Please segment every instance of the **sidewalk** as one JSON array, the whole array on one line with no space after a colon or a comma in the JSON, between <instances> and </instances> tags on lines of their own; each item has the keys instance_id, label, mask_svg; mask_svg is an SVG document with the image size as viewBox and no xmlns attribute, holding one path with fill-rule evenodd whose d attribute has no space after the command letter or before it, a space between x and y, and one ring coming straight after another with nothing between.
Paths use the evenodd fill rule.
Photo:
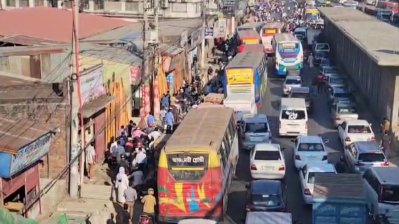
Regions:
<instances>
[{"instance_id":1,"label":"sidewalk","mask_svg":"<svg viewBox=\"0 0 399 224\"><path fill-rule=\"evenodd\" d=\"M115 200L115 190L113 187L111 179L114 177L107 164L97 164L95 181L89 182L86 178L81 191L81 198L78 199L66 198L59 204L54 212L48 217L39 220L41 224L54 224L54 219L61 215L66 214L69 220L68 224L78 224L85 223L87 217L92 224L100 224L105 223L110 217L112 212L115 216L122 208ZM155 143L155 151L159 152L163 147L171 135L163 134ZM134 220L137 224L139 216L142 212L142 204L138 201L136 201L135 205Z\"/></svg>"}]
</instances>

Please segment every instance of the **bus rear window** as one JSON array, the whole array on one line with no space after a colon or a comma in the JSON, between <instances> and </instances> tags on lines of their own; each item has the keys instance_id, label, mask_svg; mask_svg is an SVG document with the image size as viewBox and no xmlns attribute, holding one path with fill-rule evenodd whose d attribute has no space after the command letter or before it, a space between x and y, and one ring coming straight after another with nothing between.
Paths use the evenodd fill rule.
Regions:
<instances>
[{"instance_id":1,"label":"bus rear window","mask_svg":"<svg viewBox=\"0 0 399 224\"><path fill-rule=\"evenodd\" d=\"M207 170L208 166L208 154L192 154L173 154L167 155L168 165L169 171L173 177L177 181L185 181L183 180L191 181L200 180L205 174Z\"/></svg>"},{"instance_id":2,"label":"bus rear window","mask_svg":"<svg viewBox=\"0 0 399 224\"><path fill-rule=\"evenodd\" d=\"M301 120L306 119L306 115L305 110L283 110L281 115L281 119L288 120Z\"/></svg>"}]
</instances>

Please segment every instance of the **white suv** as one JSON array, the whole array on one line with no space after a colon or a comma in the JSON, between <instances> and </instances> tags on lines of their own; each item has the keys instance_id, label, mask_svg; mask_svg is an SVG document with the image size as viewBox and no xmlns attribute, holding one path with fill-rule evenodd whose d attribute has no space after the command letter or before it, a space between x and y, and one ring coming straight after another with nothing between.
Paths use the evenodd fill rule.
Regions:
<instances>
[{"instance_id":1,"label":"white suv","mask_svg":"<svg viewBox=\"0 0 399 224\"><path fill-rule=\"evenodd\" d=\"M338 131L339 137L342 143L342 144L345 148L349 145L354 142L361 141L373 141L375 140L375 136L372 129L370 124L365 120L347 120L342 123L342 124L338 126Z\"/></svg>"},{"instance_id":2,"label":"white suv","mask_svg":"<svg viewBox=\"0 0 399 224\"><path fill-rule=\"evenodd\" d=\"M253 151L251 151L250 160L250 165L251 177L254 179L283 179L286 172L284 156L280 147L281 146L277 144L267 143L258 143L255 147Z\"/></svg>"}]
</instances>

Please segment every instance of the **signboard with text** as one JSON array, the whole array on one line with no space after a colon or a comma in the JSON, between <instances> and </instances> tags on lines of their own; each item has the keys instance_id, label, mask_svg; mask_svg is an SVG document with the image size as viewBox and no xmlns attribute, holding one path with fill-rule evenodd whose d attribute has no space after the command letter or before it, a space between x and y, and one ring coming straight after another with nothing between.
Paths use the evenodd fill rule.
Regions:
<instances>
[{"instance_id":1,"label":"signboard with text","mask_svg":"<svg viewBox=\"0 0 399 224\"><path fill-rule=\"evenodd\" d=\"M48 133L30 144L27 145L21 148L15 156L14 155L11 162L10 171L10 176L11 176L17 173L27 167L31 165L39 160L49 152L52 134Z\"/></svg>"},{"instance_id":2,"label":"signboard with text","mask_svg":"<svg viewBox=\"0 0 399 224\"><path fill-rule=\"evenodd\" d=\"M206 27L204 33L205 31L204 35L205 39L213 39L214 35L214 32L213 27Z\"/></svg>"},{"instance_id":3,"label":"signboard with text","mask_svg":"<svg viewBox=\"0 0 399 224\"><path fill-rule=\"evenodd\" d=\"M204 154L172 154L167 156L168 159L168 163L171 168L175 167L206 167L208 162L208 155Z\"/></svg>"},{"instance_id":4,"label":"signboard with text","mask_svg":"<svg viewBox=\"0 0 399 224\"><path fill-rule=\"evenodd\" d=\"M86 70L88 71L86 72L84 71L80 78L81 86L81 97L82 103L83 105L97 98L106 94L106 92L104 84L103 73L104 69L102 65L101 65L91 69Z\"/></svg>"},{"instance_id":5,"label":"signboard with text","mask_svg":"<svg viewBox=\"0 0 399 224\"><path fill-rule=\"evenodd\" d=\"M223 18L219 18L216 24L214 31L214 38L225 38L227 34L227 19Z\"/></svg>"},{"instance_id":6,"label":"signboard with text","mask_svg":"<svg viewBox=\"0 0 399 224\"><path fill-rule=\"evenodd\" d=\"M228 85L245 84L254 84L254 74L252 69L227 69L226 71L227 83Z\"/></svg>"}]
</instances>

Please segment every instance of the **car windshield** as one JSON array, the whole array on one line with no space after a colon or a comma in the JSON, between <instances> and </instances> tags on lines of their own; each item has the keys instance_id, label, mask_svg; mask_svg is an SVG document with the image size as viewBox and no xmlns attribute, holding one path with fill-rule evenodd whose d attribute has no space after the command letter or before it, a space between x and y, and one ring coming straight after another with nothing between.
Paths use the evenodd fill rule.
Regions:
<instances>
[{"instance_id":1,"label":"car windshield","mask_svg":"<svg viewBox=\"0 0 399 224\"><path fill-rule=\"evenodd\" d=\"M343 79L339 78L330 78L329 81L331 84L344 84L345 82Z\"/></svg>"},{"instance_id":2,"label":"car windshield","mask_svg":"<svg viewBox=\"0 0 399 224\"><path fill-rule=\"evenodd\" d=\"M350 98L350 94L348 93L334 93L334 97L339 98Z\"/></svg>"},{"instance_id":3,"label":"car windshield","mask_svg":"<svg viewBox=\"0 0 399 224\"><path fill-rule=\"evenodd\" d=\"M343 114L347 114L356 113L356 108L351 106L338 106L338 113Z\"/></svg>"},{"instance_id":4,"label":"car windshield","mask_svg":"<svg viewBox=\"0 0 399 224\"><path fill-rule=\"evenodd\" d=\"M309 94L309 93L292 92L291 91L290 97L293 98L308 98Z\"/></svg>"},{"instance_id":5,"label":"car windshield","mask_svg":"<svg viewBox=\"0 0 399 224\"><path fill-rule=\"evenodd\" d=\"M285 84L292 85L296 85L301 84L301 80L299 79L286 79Z\"/></svg>"},{"instance_id":6,"label":"car windshield","mask_svg":"<svg viewBox=\"0 0 399 224\"><path fill-rule=\"evenodd\" d=\"M245 129L246 131L244 132L257 133L263 133L268 132L268 130L267 123L246 123L246 127Z\"/></svg>"},{"instance_id":7,"label":"car windshield","mask_svg":"<svg viewBox=\"0 0 399 224\"><path fill-rule=\"evenodd\" d=\"M326 67L325 69L324 67L324 74L327 74L334 73L337 71L335 69L330 67Z\"/></svg>"},{"instance_id":8,"label":"car windshield","mask_svg":"<svg viewBox=\"0 0 399 224\"><path fill-rule=\"evenodd\" d=\"M390 203L390 202L395 203L399 203L399 186L385 185L383 185L382 188L381 195L381 199L383 202Z\"/></svg>"},{"instance_id":9,"label":"car windshield","mask_svg":"<svg viewBox=\"0 0 399 224\"><path fill-rule=\"evenodd\" d=\"M382 162L386 159L385 158L383 154L384 153L363 153L359 154L358 160L364 162Z\"/></svg>"},{"instance_id":10,"label":"car windshield","mask_svg":"<svg viewBox=\"0 0 399 224\"><path fill-rule=\"evenodd\" d=\"M308 180L307 183L314 184L315 180L315 177L316 173L332 173L332 174L335 172L309 172L308 176Z\"/></svg>"},{"instance_id":11,"label":"car windshield","mask_svg":"<svg viewBox=\"0 0 399 224\"><path fill-rule=\"evenodd\" d=\"M319 143L300 143L298 149L298 151L307 152L305 151L309 152L310 150L310 152L317 151L324 151L324 147L323 144Z\"/></svg>"},{"instance_id":12,"label":"car windshield","mask_svg":"<svg viewBox=\"0 0 399 224\"><path fill-rule=\"evenodd\" d=\"M254 159L257 160L281 160L280 154L279 151L257 151L256 150Z\"/></svg>"},{"instance_id":13,"label":"car windshield","mask_svg":"<svg viewBox=\"0 0 399 224\"><path fill-rule=\"evenodd\" d=\"M252 200L254 205L263 205L269 207L276 207L281 205L282 203L281 198L279 195L275 195L257 194L253 194L252 196Z\"/></svg>"},{"instance_id":14,"label":"car windshield","mask_svg":"<svg viewBox=\"0 0 399 224\"><path fill-rule=\"evenodd\" d=\"M365 125L351 125L349 126L348 127L348 133L372 133L371 128L369 126Z\"/></svg>"},{"instance_id":15,"label":"car windshield","mask_svg":"<svg viewBox=\"0 0 399 224\"><path fill-rule=\"evenodd\" d=\"M330 50L329 45L325 43L320 43L316 45L316 50L323 51L325 51L328 50L326 51Z\"/></svg>"},{"instance_id":16,"label":"car windshield","mask_svg":"<svg viewBox=\"0 0 399 224\"><path fill-rule=\"evenodd\" d=\"M306 119L306 114L304 110L283 110L281 116L282 119L289 120L301 120Z\"/></svg>"}]
</instances>

